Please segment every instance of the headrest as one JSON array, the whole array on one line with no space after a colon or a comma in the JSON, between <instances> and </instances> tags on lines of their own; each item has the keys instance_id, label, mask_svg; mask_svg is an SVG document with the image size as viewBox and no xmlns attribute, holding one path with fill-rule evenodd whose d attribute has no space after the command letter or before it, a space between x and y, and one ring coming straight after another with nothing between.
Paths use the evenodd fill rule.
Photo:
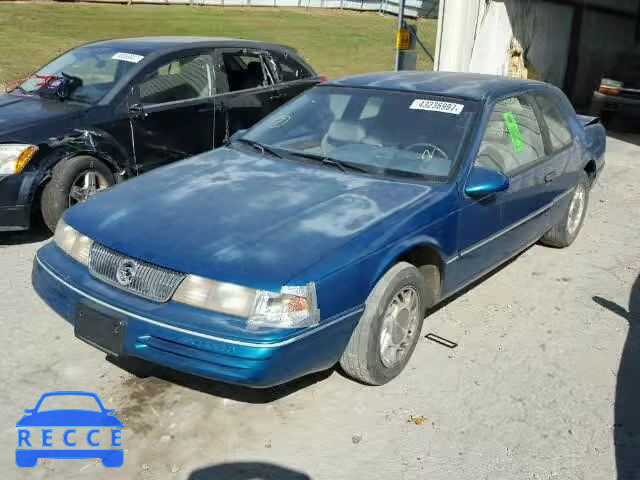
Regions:
<instances>
[{"instance_id":1,"label":"headrest","mask_svg":"<svg viewBox=\"0 0 640 480\"><path fill-rule=\"evenodd\" d=\"M334 140L339 142L352 143L358 143L362 141L366 135L364 128L359 125L342 121L336 121L331 124L326 136L330 140Z\"/></svg>"}]
</instances>

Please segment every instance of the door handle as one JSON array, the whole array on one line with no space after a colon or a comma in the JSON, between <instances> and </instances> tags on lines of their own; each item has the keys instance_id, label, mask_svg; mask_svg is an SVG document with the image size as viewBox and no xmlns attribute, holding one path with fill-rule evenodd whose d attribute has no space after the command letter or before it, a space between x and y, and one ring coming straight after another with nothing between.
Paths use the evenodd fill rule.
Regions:
<instances>
[{"instance_id":1,"label":"door handle","mask_svg":"<svg viewBox=\"0 0 640 480\"><path fill-rule=\"evenodd\" d=\"M270 96L270 100L275 100L282 99L286 97L286 94L283 92L276 92L278 93L274 93Z\"/></svg>"},{"instance_id":2,"label":"door handle","mask_svg":"<svg viewBox=\"0 0 640 480\"><path fill-rule=\"evenodd\" d=\"M549 183L553 181L556 177L557 175L555 171L551 171L545 175L544 180L545 183Z\"/></svg>"}]
</instances>

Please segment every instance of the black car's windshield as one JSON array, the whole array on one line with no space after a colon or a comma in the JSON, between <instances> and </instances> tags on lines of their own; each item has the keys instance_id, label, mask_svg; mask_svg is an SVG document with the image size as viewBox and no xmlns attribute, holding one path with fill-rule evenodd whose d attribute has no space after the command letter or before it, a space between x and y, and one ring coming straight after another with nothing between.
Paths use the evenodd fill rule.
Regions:
<instances>
[{"instance_id":1,"label":"black car's windshield","mask_svg":"<svg viewBox=\"0 0 640 480\"><path fill-rule=\"evenodd\" d=\"M267 117L245 134L244 138L268 146L309 158L328 159L376 173L401 175L443 180L451 174L472 119L478 107L476 102L415 93L359 88L321 86L307 92Z\"/></svg>"},{"instance_id":2,"label":"black car's windshield","mask_svg":"<svg viewBox=\"0 0 640 480\"><path fill-rule=\"evenodd\" d=\"M122 52L112 47L96 46L85 46L68 52L57 58L23 81L16 89L20 93L45 95L87 103L95 103L110 91L118 80L143 57L127 52Z\"/></svg>"}]
</instances>

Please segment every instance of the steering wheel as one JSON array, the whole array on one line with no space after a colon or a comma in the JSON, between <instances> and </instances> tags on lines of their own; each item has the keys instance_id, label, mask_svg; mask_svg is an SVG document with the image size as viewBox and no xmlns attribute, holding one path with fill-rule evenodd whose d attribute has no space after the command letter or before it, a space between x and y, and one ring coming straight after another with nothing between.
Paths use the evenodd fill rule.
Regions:
<instances>
[{"instance_id":1,"label":"steering wheel","mask_svg":"<svg viewBox=\"0 0 640 480\"><path fill-rule=\"evenodd\" d=\"M438 146L430 143L422 142L412 144L406 147L405 150L414 151L420 154L420 159L424 161L429 161L437 157L448 161L448 155Z\"/></svg>"}]
</instances>

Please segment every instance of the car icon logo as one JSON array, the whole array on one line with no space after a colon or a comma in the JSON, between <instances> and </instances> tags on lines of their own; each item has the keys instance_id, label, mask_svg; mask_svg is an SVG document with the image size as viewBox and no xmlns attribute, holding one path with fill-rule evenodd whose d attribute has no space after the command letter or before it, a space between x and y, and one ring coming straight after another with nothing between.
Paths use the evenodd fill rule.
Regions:
<instances>
[{"instance_id":1,"label":"car icon logo","mask_svg":"<svg viewBox=\"0 0 640 480\"><path fill-rule=\"evenodd\" d=\"M125 287L130 285L133 281L138 271L139 265L136 261L129 259L124 259L119 262L116 272L116 279L120 285Z\"/></svg>"},{"instance_id":2,"label":"car icon logo","mask_svg":"<svg viewBox=\"0 0 640 480\"><path fill-rule=\"evenodd\" d=\"M109 468L120 468L124 461L124 450L121 444L122 423L115 415L114 410L105 408L96 393L77 391L45 392L40 398L33 409L25 409L25 415L15 424L18 429L18 444L15 455L16 465L21 468L30 468L36 466L40 458L64 459L90 459L99 458L103 466ZM81 399L84 409L50 409L51 404L61 400L76 402Z\"/></svg>"}]
</instances>

